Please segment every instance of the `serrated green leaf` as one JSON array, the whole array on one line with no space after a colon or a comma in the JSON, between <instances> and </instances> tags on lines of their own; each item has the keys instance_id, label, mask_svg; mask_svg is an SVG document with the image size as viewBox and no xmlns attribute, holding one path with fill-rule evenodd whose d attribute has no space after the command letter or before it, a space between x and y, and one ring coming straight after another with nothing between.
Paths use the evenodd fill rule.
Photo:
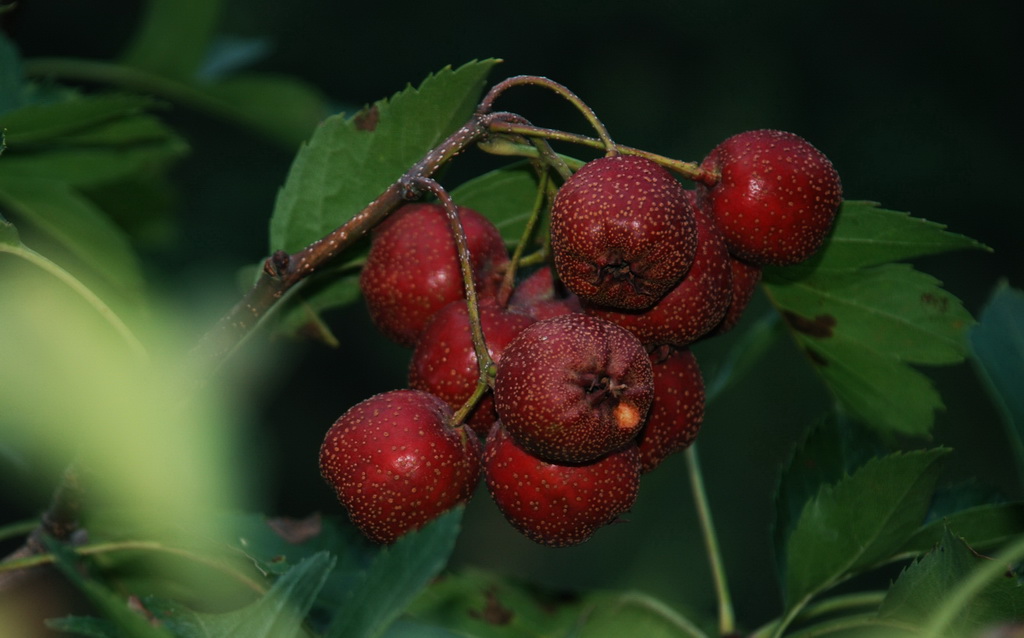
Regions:
<instances>
[{"instance_id":1,"label":"serrated green leaf","mask_svg":"<svg viewBox=\"0 0 1024 638\"><path fill-rule=\"evenodd\" d=\"M222 10L222 0L148 0L141 25L120 59L126 64L177 79L191 79L206 55Z\"/></svg>"},{"instance_id":2,"label":"serrated green leaf","mask_svg":"<svg viewBox=\"0 0 1024 638\"><path fill-rule=\"evenodd\" d=\"M806 504L818 494L822 486L838 482L852 470L862 465L882 450L877 441L870 439L864 428L857 428L835 415L830 415L811 428L782 469L775 493L775 516L772 529L776 558L781 576L785 578L786 544Z\"/></svg>"},{"instance_id":3,"label":"serrated green leaf","mask_svg":"<svg viewBox=\"0 0 1024 638\"><path fill-rule=\"evenodd\" d=\"M881 618L896 620L923 627L946 596L960 585L977 566L989 560L980 556L946 527L939 544L934 550L905 569L889 590L878 612ZM973 636L981 630L999 622L1018 622L1024 615L1024 589L1012 578L1005 576L991 582L979 595L975 596L960 610L947 627L949 637Z\"/></svg>"},{"instance_id":4,"label":"serrated green leaf","mask_svg":"<svg viewBox=\"0 0 1024 638\"><path fill-rule=\"evenodd\" d=\"M938 449L898 453L871 460L849 476L832 485L824 486L813 500L807 503L787 543L785 589L786 607L792 609L803 604L813 596L851 575L880 563L898 551L917 529L927 512L943 460L949 449Z\"/></svg>"},{"instance_id":5,"label":"serrated green leaf","mask_svg":"<svg viewBox=\"0 0 1024 638\"><path fill-rule=\"evenodd\" d=\"M81 96L55 103L31 105L0 115L0 128L6 128L9 143L15 149L54 140L66 136L87 131L104 124L138 115L157 104L152 98L129 94L96 94L98 95Z\"/></svg>"},{"instance_id":6,"label":"serrated green leaf","mask_svg":"<svg viewBox=\"0 0 1024 638\"><path fill-rule=\"evenodd\" d=\"M129 298L138 298L143 288L143 278L139 261L126 235L87 199L61 181L43 178L24 178L14 179L4 175L0 180L0 207L13 212L22 220L34 226L65 248Z\"/></svg>"},{"instance_id":7,"label":"serrated green leaf","mask_svg":"<svg viewBox=\"0 0 1024 638\"><path fill-rule=\"evenodd\" d=\"M820 253L804 264L781 268L765 268L763 282L767 295L786 320L796 341L805 350L830 389L848 411L869 426L884 431L923 436L931 430L935 411L942 408L941 399L928 378L909 366L958 364L966 355L966 333L974 321L955 296L943 290L939 281L906 265L887 262L960 249L986 249L982 244L946 231L944 226L879 208L868 202L844 202L832 233Z\"/></svg>"},{"instance_id":8,"label":"serrated green leaf","mask_svg":"<svg viewBox=\"0 0 1024 638\"><path fill-rule=\"evenodd\" d=\"M909 555L922 554L928 551L941 541L945 528L953 529L973 547L983 550L997 546L1016 536L1024 534L1024 502L985 504L963 509L926 524L911 537L899 553Z\"/></svg>"},{"instance_id":9,"label":"serrated green leaf","mask_svg":"<svg viewBox=\"0 0 1024 638\"><path fill-rule=\"evenodd\" d=\"M958 250L975 249L989 250L986 246L968 237L947 231L945 225L912 216L908 213L884 209L873 202L849 200L843 202L828 243L828 249L820 252L805 263L789 268L796 271L850 270Z\"/></svg>"},{"instance_id":10,"label":"serrated green leaf","mask_svg":"<svg viewBox=\"0 0 1024 638\"><path fill-rule=\"evenodd\" d=\"M1021 381L1024 377L1024 291L1010 287L1004 280L996 289L981 313L979 323L972 329L969 338L976 366L996 403L1002 411L1009 426L1009 437L1015 454L1019 472L1024 478L1024 395L1021 391Z\"/></svg>"},{"instance_id":11,"label":"serrated green leaf","mask_svg":"<svg viewBox=\"0 0 1024 638\"><path fill-rule=\"evenodd\" d=\"M460 528L463 507L457 507L419 530L405 535L392 545L381 549L371 564L353 583L347 595L332 609L336 614L325 634L325 638L373 638L380 635L409 605L423 589L446 566Z\"/></svg>"},{"instance_id":12,"label":"serrated green leaf","mask_svg":"<svg viewBox=\"0 0 1024 638\"><path fill-rule=\"evenodd\" d=\"M299 562L282 575L265 595L253 603L237 610L220 614L192 612L168 601L146 600L147 609L161 620L162 625L173 631L176 635L198 638L289 638L299 635L305 619L335 564L335 558L326 552L318 552Z\"/></svg>"},{"instance_id":13,"label":"serrated green leaf","mask_svg":"<svg viewBox=\"0 0 1024 638\"><path fill-rule=\"evenodd\" d=\"M295 252L347 221L381 193L429 150L469 119L482 91L488 73L496 60L469 63L456 70L447 68L429 77L417 88L410 87L386 100L381 100L352 118L338 115L327 118L297 154L285 184L279 193L270 224L270 249Z\"/></svg>"}]
</instances>

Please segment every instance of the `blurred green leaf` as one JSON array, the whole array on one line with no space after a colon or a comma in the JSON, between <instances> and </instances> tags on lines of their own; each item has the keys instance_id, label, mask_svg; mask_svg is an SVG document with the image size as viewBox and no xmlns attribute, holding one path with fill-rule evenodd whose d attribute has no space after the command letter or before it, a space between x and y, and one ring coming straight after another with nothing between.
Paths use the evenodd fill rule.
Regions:
<instances>
[{"instance_id":1,"label":"blurred green leaf","mask_svg":"<svg viewBox=\"0 0 1024 638\"><path fill-rule=\"evenodd\" d=\"M87 199L61 181L43 178L24 178L14 179L4 174L0 179L0 207L15 213L25 222L31 224L58 243L129 298L138 299L143 289L143 277L139 260L125 233Z\"/></svg>"},{"instance_id":2,"label":"blurred green leaf","mask_svg":"<svg viewBox=\"0 0 1024 638\"><path fill-rule=\"evenodd\" d=\"M820 253L807 263L784 268L765 268L764 289L831 390L847 410L872 428L912 435L927 435L942 403L930 380L908 364L939 365L957 363L966 356L966 332L974 322L957 297L943 290L939 281L904 264L884 262L964 248L985 248L980 243L946 231L943 226L917 220L905 214L880 209L867 202L844 201L834 230Z\"/></svg>"},{"instance_id":3,"label":"blurred green leaf","mask_svg":"<svg viewBox=\"0 0 1024 638\"><path fill-rule=\"evenodd\" d=\"M384 638L467 638L467 634L463 633L456 633L446 628L428 625L405 619L400 619L391 624L382 636Z\"/></svg>"},{"instance_id":4,"label":"blurred green leaf","mask_svg":"<svg viewBox=\"0 0 1024 638\"><path fill-rule=\"evenodd\" d=\"M582 606L579 625L572 635L582 638L619 638L623 636L642 636L646 638L702 638L706 635L694 624L657 599L641 593L626 592L622 593L601 593L589 596L586 603Z\"/></svg>"},{"instance_id":5,"label":"blurred green leaf","mask_svg":"<svg viewBox=\"0 0 1024 638\"><path fill-rule=\"evenodd\" d=\"M124 638L124 633L115 624L105 619L92 617L72 616L58 618L46 619L45 624L47 628L65 633L93 638Z\"/></svg>"},{"instance_id":6,"label":"blurred green leaf","mask_svg":"<svg viewBox=\"0 0 1024 638\"><path fill-rule=\"evenodd\" d=\"M561 596L477 568L467 567L455 573L447 574L424 590L408 610L408 615L414 619L450 629L458 635L485 638L554 638L568 635L581 611L578 596Z\"/></svg>"},{"instance_id":7,"label":"blurred green leaf","mask_svg":"<svg viewBox=\"0 0 1024 638\"><path fill-rule=\"evenodd\" d=\"M327 552L318 552L300 561L278 578L268 592L255 602L234 611L219 614L194 612L168 601L149 599L145 601L146 609L160 620L162 626L174 632L176 636L194 638L291 638L300 634L304 622L335 563L335 559Z\"/></svg>"},{"instance_id":8,"label":"blurred green leaf","mask_svg":"<svg viewBox=\"0 0 1024 638\"><path fill-rule=\"evenodd\" d=\"M149 97L121 93L80 96L54 103L31 105L0 115L0 128L6 128L8 141L15 149L50 141L76 133L87 132L101 125L138 115L155 106L157 102Z\"/></svg>"},{"instance_id":9,"label":"blurred green leaf","mask_svg":"<svg viewBox=\"0 0 1024 638\"><path fill-rule=\"evenodd\" d=\"M777 339L782 332L778 314L772 310L748 325L748 326L711 373L706 384L706 405L709 405L719 398L724 392L742 379L754 366Z\"/></svg>"},{"instance_id":10,"label":"blurred green leaf","mask_svg":"<svg viewBox=\"0 0 1024 638\"><path fill-rule=\"evenodd\" d=\"M947 528L943 533L939 545L932 551L906 568L891 587L878 612L881 618L896 620L920 626L925 625L937 609L937 603L958 587L977 566L990 560L981 556ZM1024 615L1024 590L1013 577L1004 576L994 580L959 611L947 627L949 637L973 636L983 629L1000 622L1018 622Z\"/></svg>"},{"instance_id":11,"label":"blurred green leaf","mask_svg":"<svg viewBox=\"0 0 1024 638\"><path fill-rule=\"evenodd\" d=\"M23 73L20 55L14 44L3 31L0 31L0 115L13 110L21 106L23 93L22 89ZM0 125L0 131L4 127Z\"/></svg>"},{"instance_id":12,"label":"blurred green leaf","mask_svg":"<svg viewBox=\"0 0 1024 638\"><path fill-rule=\"evenodd\" d=\"M429 77L417 88L410 87L386 100L381 100L352 117L337 115L326 119L296 156L286 182L279 193L270 225L270 249L295 252L344 223L374 199L433 147L465 122L472 113L494 60L468 63L456 70L446 68Z\"/></svg>"},{"instance_id":13,"label":"blurred green leaf","mask_svg":"<svg viewBox=\"0 0 1024 638\"><path fill-rule=\"evenodd\" d=\"M1008 438L1015 453L1019 473L1024 481L1024 394L1021 390L1021 381L1024 377L1024 291L1010 287L1005 281L999 284L981 313L979 322L970 332L970 343L976 364L993 398L1002 411L1009 426Z\"/></svg>"},{"instance_id":14,"label":"blurred green leaf","mask_svg":"<svg viewBox=\"0 0 1024 638\"><path fill-rule=\"evenodd\" d=\"M325 638L373 638L380 635L409 605L430 581L438 575L447 563L460 529L463 507L458 507L418 530L405 535L392 545L381 549L372 562L352 583L348 593L332 607L335 615L325 634Z\"/></svg>"},{"instance_id":15,"label":"blurred green leaf","mask_svg":"<svg viewBox=\"0 0 1024 638\"><path fill-rule=\"evenodd\" d=\"M785 597L787 609L794 609L818 593L857 572L875 566L901 549L924 519L947 449L939 448L890 455L870 460L852 474L831 485L824 485L815 497L806 504L786 544Z\"/></svg>"},{"instance_id":16,"label":"blurred green leaf","mask_svg":"<svg viewBox=\"0 0 1024 638\"><path fill-rule=\"evenodd\" d=\"M232 75L220 81L199 87L211 96L228 104L237 111L237 117L251 127L284 146L294 148L303 140L308 139L318 125L328 114L326 97L312 85L291 76L250 73Z\"/></svg>"},{"instance_id":17,"label":"blurred green leaf","mask_svg":"<svg viewBox=\"0 0 1024 638\"><path fill-rule=\"evenodd\" d=\"M148 0L141 25L137 28L133 39L122 54L121 59L125 64L176 79L191 79L206 56L222 10L223 0Z\"/></svg>"}]
</instances>

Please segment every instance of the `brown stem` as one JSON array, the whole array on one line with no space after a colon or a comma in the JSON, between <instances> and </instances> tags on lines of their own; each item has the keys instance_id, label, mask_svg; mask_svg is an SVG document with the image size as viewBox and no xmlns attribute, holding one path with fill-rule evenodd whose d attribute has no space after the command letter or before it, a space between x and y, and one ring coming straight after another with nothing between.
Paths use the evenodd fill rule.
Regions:
<instances>
[{"instance_id":1,"label":"brown stem","mask_svg":"<svg viewBox=\"0 0 1024 638\"><path fill-rule=\"evenodd\" d=\"M289 254L284 251L277 251L265 261L263 271L254 285L232 309L201 339L194 352L199 357L212 363L217 363L229 354L280 299L294 286L320 269L366 234L402 203L419 196L416 180L433 175L444 164L475 142L484 138L489 132L488 124L494 118L484 115L475 115L464 125L428 153L365 208L341 226L298 252Z\"/></svg>"}]
</instances>

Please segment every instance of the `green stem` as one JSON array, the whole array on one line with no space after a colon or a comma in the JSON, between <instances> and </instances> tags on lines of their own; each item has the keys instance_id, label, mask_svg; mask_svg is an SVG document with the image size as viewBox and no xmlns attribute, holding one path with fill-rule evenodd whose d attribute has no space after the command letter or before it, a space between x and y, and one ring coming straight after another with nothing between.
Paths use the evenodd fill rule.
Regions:
<instances>
[{"instance_id":1,"label":"green stem","mask_svg":"<svg viewBox=\"0 0 1024 638\"><path fill-rule=\"evenodd\" d=\"M522 75L506 79L493 87L481 102L478 109L478 113L486 113L490 112L497 97L513 86L530 85L543 87L553 91L567 100L576 107L595 130L607 155L613 155L618 152L617 147L610 137L609 133L594 111L568 88L548 78L537 76Z\"/></svg>"},{"instance_id":2,"label":"green stem","mask_svg":"<svg viewBox=\"0 0 1024 638\"><path fill-rule=\"evenodd\" d=\"M498 295L500 305L505 306L514 288L517 271L523 259L523 255L526 246L529 242L540 219L547 195L547 189L550 179L549 174L545 171L541 175L532 211L521 236L513 252Z\"/></svg>"},{"instance_id":3,"label":"green stem","mask_svg":"<svg viewBox=\"0 0 1024 638\"><path fill-rule=\"evenodd\" d=\"M815 625L801 629L792 633L789 638L816 638L836 635L842 632L850 630L874 627L895 629L905 634L920 634L920 628L906 623L888 619L880 619L875 612L844 616L825 621Z\"/></svg>"},{"instance_id":4,"label":"green stem","mask_svg":"<svg viewBox=\"0 0 1024 638\"><path fill-rule=\"evenodd\" d=\"M498 133L566 142L593 148L603 148L603 142L598 139L554 129L542 128L507 120L493 120L490 126L491 130ZM659 164L679 174L685 178L710 187L716 185L720 176L714 172L703 170L698 163L683 161L629 146L617 145L615 149L618 153L643 157ZM511 148L506 149L503 154L527 156L533 155L526 146L515 150L514 154Z\"/></svg>"},{"instance_id":5,"label":"green stem","mask_svg":"<svg viewBox=\"0 0 1024 638\"><path fill-rule=\"evenodd\" d=\"M720 634L724 636L735 632L735 620L733 607L728 587L726 573L715 530L695 445L691 445L684 453L686 459L691 488L706 548L718 604Z\"/></svg>"}]
</instances>

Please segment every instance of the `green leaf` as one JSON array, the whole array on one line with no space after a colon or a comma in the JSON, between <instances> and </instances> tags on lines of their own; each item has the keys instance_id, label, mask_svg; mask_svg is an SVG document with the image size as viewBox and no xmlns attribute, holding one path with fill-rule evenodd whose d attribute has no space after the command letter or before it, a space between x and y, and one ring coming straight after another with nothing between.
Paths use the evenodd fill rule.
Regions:
<instances>
[{"instance_id":1,"label":"green leaf","mask_svg":"<svg viewBox=\"0 0 1024 638\"><path fill-rule=\"evenodd\" d=\"M985 248L975 241L944 231L944 227L861 202L844 202L832 234L818 255L805 264L783 268L765 268L764 290L787 322L796 341L803 348L834 395L851 414L878 430L913 435L927 435L933 424L935 411L943 405L930 380L909 364L943 365L961 362L967 353L966 332L974 322L957 297L943 290L939 281L906 265L885 262L963 248Z\"/></svg>"},{"instance_id":2,"label":"green leaf","mask_svg":"<svg viewBox=\"0 0 1024 638\"><path fill-rule=\"evenodd\" d=\"M297 154L287 179L278 196L270 226L270 249L295 252L339 226L360 211L438 143L468 120L480 96L488 73L496 61L470 62L456 70L446 68L428 78L417 88L410 87L386 100L381 100L352 117L337 115L326 119Z\"/></svg>"},{"instance_id":3,"label":"green leaf","mask_svg":"<svg viewBox=\"0 0 1024 638\"><path fill-rule=\"evenodd\" d=\"M317 126L328 114L326 97L313 86L290 76L250 73L233 75L221 81L207 85L198 85L201 90L231 106L244 123L285 146L294 148L307 139Z\"/></svg>"},{"instance_id":4,"label":"green leaf","mask_svg":"<svg viewBox=\"0 0 1024 638\"><path fill-rule=\"evenodd\" d=\"M975 548L982 549L992 548L1024 533L1024 502L1014 502L977 505L955 512L922 526L908 541L899 554L922 554L928 551L941 541L946 528L953 529Z\"/></svg>"},{"instance_id":5,"label":"green leaf","mask_svg":"<svg viewBox=\"0 0 1024 638\"><path fill-rule=\"evenodd\" d=\"M192 78L206 56L222 10L223 0L148 0L143 20L132 41L122 55L122 62L128 65L158 73L171 78L186 79Z\"/></svg>"},{"instance_id":6,"label":"green leaf","mask_svg":"<svg viewBox=\"0 0 1024 638\"><path fill-rule=\"evenodd\" d=\"M97 94L85 96L79 96L55 103L31 105L0 115L0 128L6 128L8 141L15 149L54 140L65 136L90 130L103 124L141 114L157 104L152 98L129 94Z\"/></svg>"},{"instance_id":7,"label":"green leaf","mask_svg":"<svg viewBox=\"0 0 1024 638\"><path fill-rule=\"evenodd\" d=\"M618 638L624 636L642 636L646 638L700 638L705 635L696 625L660 601L644 594L629 592L623 593L601 593L589 596L587 603L583 605L581 616L582 623L575 634L581 638Z\"/></svg>"},{"instance_id":8,"label":"green leaf","mask_svg":"<svg viewBox=\"0 0 1024 638\"><path fill-rule=\"evenodd\" d=\"M447 574L424 590L407 611L409 618L446 628L461 636L473 636L479 638L521 638L560 637L568 635L580 613L580 600L557 595L477 568L467 567L456 573Z\"/></svg>"},{"instance_id":9,"label":"green leaf","mask_svg":"<svg viewBox=\"0 0 1024 638\"><path fill-rule=\"evenodd\" d=\"M1002 411L1010 427L1009 436L1015 454L1019 472L1024 478L1024 393L1020 392L1021 381L1024 377L1024 291L1010 287L1005 281L999 284L981 313L979 322L970 332L970 343L976 365L994 400Z\"/></svg>"},{"instance_id":10,"label":"green leaf","mask_svg":"<svg viewBox=\"0 0 1024 638\"><path fill-rule=\"evenodd\" d=\"M299 635L304 621L335 564L335 559L328 552L318 552L301 561L282 575L265 595L258 600L238 610L220 614L193 612L172 602L153 599L146 599L146 608L161 621L162 625L177 635L198 638L287 638Z\"/></svg>"},{"instance_id":11,"label":"green leaf","mask_svg":"<svg viewBox=\"0 0 1024 638\"><path fill-rule=\"evenodd\" d=\"M781 574L785 577L786 545L807 503L815 497L824 485L835 483L844 478L853 469L862 465L882 449L877 441L870 439L864 428L858 428L834 415L830 415L811 428L783 467L775 493L775 518L772 526L775 554Z\"/></svg>"},{"instance_id":12,"label":"green leaf","mask_svg":"<svg viewBox=\"0 0 1024 638\"><path fill-rule=\"evenodd\" d=\"M0 31L0 114L13 110L21 106L23 94L22 86L23 82L23 74L20 54L14 44L3 31ZM0 132L4 128L0 123Z\"/></svg>"},{"instance_id":13,"label":"green leaf","mask_svg":"<svg viewBox=\"0 0 1024 638\"><path fill-rule=\"evenodd\" d=\"M535 172L529 162L516 162L491 171L467 181L451 191L453 201L460 205L474 209L484 215L498 227L506 243L514 245L520 240L535 203L539 181Z\"/></svg>"},{"instance_id":14,"label":"green leaf","mask_svg":"<svg viewBox=\"0 0 1024 638\"><path fill-rule=\"evenodd\" d=\"M87 199L63 182L44 178L14 178L4 175L0 180L0 207L13 212L54 240L124 294L131 298L138 298L143 288L143 278L139 261L125 233Z\"/></svg>"},{"instance_id":15,"label":"green leaf","mask_svg":"<svg viewBox=\"0 0 1024 638\"><path fill-rule=\"evenodd\" d=\"M352 583L347 595L333 607L336 615L325 633L325 638L373 638L380 635L409 605L430 581L439 574L447 563L460 528L463 506L443 515L420 530L405 535L392 545L381 549L371 564Z\"/></svg>"},{"instance_id":16,"label":"green leaf","mask_svg":"<svg viewBox=\"0 0 1024 638\"><path fill-rule=\"evenodd\" d=\"M939 544L934 550L906 568L890 589L878 612L881 618L896 620L919 626L925 625L949 593L954 590L980 565L991 560L982 557L946 528ZM1024 589L1013 578L1005 576L994 580L960 609L947 627L947 636L954 637L979 635L981 630L1001 622L1018 622L1024 615Z\"/></svg>"},{"instance_id":17,"label":"green leaf","mask_svg":"<svg viewBox=\"0 0 1024 638\"><path fill-rule=\"evenodd\" d=\"M852 474L831 485L823 486L814 499L806 504L787 543L785 579L786 607L791 610L804 603L816 594L853 574L879 564L901 549L925 517L947 449L938 449L897 453L869 461Z\"/></svg>"},{"instance_id":18,"label":"green leaf","mask_svg":"<svg viewBox=\"0 0 1024 638\"><path fill-rule=\"evenodd\" d=\"M93 617L67 616L67 617L47 619L44 622L46 627L60 632L93 638L123 638L124 634L114 624L107 620Z\"/></svg>"}]
</instances>

